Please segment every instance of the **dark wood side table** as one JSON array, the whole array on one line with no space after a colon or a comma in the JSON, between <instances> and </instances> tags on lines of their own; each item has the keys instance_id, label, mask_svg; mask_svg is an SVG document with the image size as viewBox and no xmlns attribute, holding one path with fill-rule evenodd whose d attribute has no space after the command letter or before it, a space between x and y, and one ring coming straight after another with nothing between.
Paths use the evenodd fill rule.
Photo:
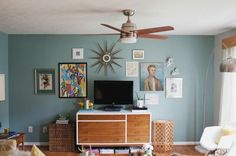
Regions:
<instances>
[{"instance_id":1,"label":"dark wood side table","mask_svg":"<svg viewBox=\"0 0 236 156\"><path fill-rule=\"evenodd\" d=\"M11 139L15 139L17 143L17 146L18 148L21 143L21 146L22 144L21 149L24 150L24 145L25 133L17 133L17 135L12 137L11 138Z\"/></svg>"},{"instance_id":2,"label":"dark wood side table","mask_svg":"<svg viewBox=\"0 0 236 156\"><path fill-rule=\"evenodd\" d=\"M9 137L8 135L0 137L2 138L0 139L15 139L16 141L17 147L19 148L20 143L22 145L21 149L24 150L24 143L25 133L19 132L20 133L16 133L15 135Z\"/></svg>"}]
</instances>

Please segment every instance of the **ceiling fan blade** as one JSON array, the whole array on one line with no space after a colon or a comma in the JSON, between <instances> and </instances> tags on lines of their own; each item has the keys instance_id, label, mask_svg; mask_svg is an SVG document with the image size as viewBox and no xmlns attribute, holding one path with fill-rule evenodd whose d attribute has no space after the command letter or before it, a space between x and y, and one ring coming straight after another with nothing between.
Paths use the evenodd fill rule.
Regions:
<instances>
[{"instance_id":1,"label":"ceiling fan blade","mask_svg":"<svg viewBox=\"0 0 236 156\"><path fill-rule=\"evenodd\" d=\"M120 35L120 33L108 33L110 34L103 33L105 34L102 33L100 34L78 34L81 36L95 36L108 35Z\"/></svg>"},{"instance_id":2,"label":"ceiling fan blade","mask_svg":"<svg viewBox=\"0 0 236 156\"><path fill-rule=\"evenodd\" d=\"M138 32L136 33L140 35L141 34L146 34L158 32L167 31L173 30L175 29L171 26L165 26L161 27L157 27L153 28L142 29L136 30Z\"/></svg>"},{"instance_id":3,"label":"ceiling fan blade","mask_svg":"<svg viewBox=\"0 0 236 156\"><path fill-rule=\"evenodd\" d=\"M161 35L147 34L140 34L142 35L138 35L138 37L146 38L157 39L166 39L169 37Z\"/></svg>"},{"instance_id":4,"label":"ceiling fan blade","mask_svg":"<svg viewBox=\"0 0 236 156\"><path fill-rule=\"evenodd\" d=\"M121 30L121 29L113 27L113 26L105 24L100 24L111 29L124 33L129 33L131 32Z\"/></svg>"}]
</instances>

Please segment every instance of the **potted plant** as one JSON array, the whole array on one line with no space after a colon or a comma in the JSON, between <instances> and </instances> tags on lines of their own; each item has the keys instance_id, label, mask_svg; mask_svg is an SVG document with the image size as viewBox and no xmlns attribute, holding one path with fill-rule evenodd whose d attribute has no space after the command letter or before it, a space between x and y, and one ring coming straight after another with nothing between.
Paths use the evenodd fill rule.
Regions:
<instances>
[{"instance_id":1,"label":"potted plant","mask_svg":"<svg viewBox=\"0 0 236 156\"><path fill-rule=\"evenodd\" d=\"M144 106L144 99L140 97L139 96L137 92L136 93L137 98L136 107L141 108L145 107Z\"/></svg>"}]
</instances>

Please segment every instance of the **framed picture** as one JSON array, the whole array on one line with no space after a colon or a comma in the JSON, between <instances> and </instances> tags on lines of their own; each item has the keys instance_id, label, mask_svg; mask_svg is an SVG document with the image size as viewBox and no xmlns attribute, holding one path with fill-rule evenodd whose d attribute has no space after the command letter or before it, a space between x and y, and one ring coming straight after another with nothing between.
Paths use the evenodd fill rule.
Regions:
<instances>
[{"instance_id":1,"label":"framed picture","mask_svg":"<svg viewBox=\"0 0 236 156\"><path fill-rule=\"evenodd\" d=\"M126 64L126 76L129 77L138 77L138 70L139 72L138 67L138 62L131 62L127 61Z\"/></svg>"},{"instance_id":2,"label":"framed picture","mask_svg":"<svg viewBox=\"0 0 236 156\"><path fill-rule=\"evenodd\" d=\"M138 50L133 50L133 59L144 59L144 50L140 50L142 49Z\"/></svg>"},{"instance_id":3,"label":"framed picture","mask_svg":"<svg viewBox=\"0 0 236 156\"><path fill-rule=\"evenodd\" d=\"M158 105L159 103L159 98L158 94L152 93L145 93L145 105Z\"/></svg>"},{"instance_id":4,"label":"framed picture","mask_svg":"<svg viewBox=\"0 0 236 156\"><path fill-rule=\"evenodd\" d=\"M49 94L47 93L55 94L55 69L36 69L34 70L35 78L35 94L46 94L44 93Z\"/></svg>"},{"instance_id":5,"label":"framed picture","mask_svg":"<svg viewBox=\"0 0 236 156\"><path fill-rule=\"evenodd\" d=\"M72 48L72 59L84 59L84 57L83 48Z\"/></svg>"},{"instance_id":6,"label":"framed picture","mask_svg":"<svg viewBox=\"0 0 236 156\"><path fill-rule=\"evenodd\" d=\"M163 91L164 81L164 63L158 63L155 62L151 63L140 63L140 90L143 91Z\"/></svg>"},{"instance_id":7,"label":"framed picture","mask_svg":"<svg viewBox=\"0 0 236 156\"><path fill-rule=\"evenodd\" d=\"M62 98L86 98L87 96L87 63L59 63L59 73L58 71L59 77L59 97Z\"/></svg>"},{"instance_id":8,"label":"framed picture","mask_svg":"<svg viewBox=\"0 0 236 156\"><path fill-rule=\"evenodd\" d=\"M182 90L183 78L166 78L166 98L182 98Z\"/></svg>"}]
</instances>

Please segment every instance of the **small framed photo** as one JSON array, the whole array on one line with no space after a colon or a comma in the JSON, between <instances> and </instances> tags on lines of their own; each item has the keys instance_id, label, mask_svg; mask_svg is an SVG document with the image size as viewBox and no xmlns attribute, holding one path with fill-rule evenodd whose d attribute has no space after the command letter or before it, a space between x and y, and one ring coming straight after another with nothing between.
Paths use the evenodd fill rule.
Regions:
<instances>
[{"instance_id":1,"label":"small framed photo","mask_svg":"<svg viewBox=\"0 0 236 156\"><path fill-rule=\"evenodd\" d=\"M183 78L166 78L166 98L182 98L182 92Z\"/></svg>"},{"instance_id":2,"label":"small framed photo","mask_svg":"<svg viewBox=\"0 0 236 156\"><path fill-rule=\"evenodd\" d=\"M58 64L59 68L58 74L59 76L59 98L86 98L87 96L87 63L85 62L81 62L79 63L60 63Z\"/></svg>"},{"instance_id":3,"label":"small framed photo","mask_svg":"<svg viewBox=\"0 0 236 156\"><path fill-rule=\"evenodd\" d=\"M55 69L35 69L34 73L35 75L35 94L55 94Z\"/></svg>"},{"instance_id":4,"label":"small framed photo","mask_svg":"<svg viewBox=\"0 0 236 156\"><path fill-rule=\"evenodd\" d=\"M127 61L126 64L126 77L138 77L139 68L138 67L138 62L131 62Z\"/></svg>"},{"instance_id":5,"label":"small framed photo","mask_svg":"<svg viewBox=\"0 0 236 156\"><path fill-rule=\"evenodd\" d=\"M158 105L159 103L159 95L154 93L145 93L145 105Z\"/></svg>"},{"instance_id":6,"label":"small framed photo","mask_svg":"<svg viewBox=\"0 0 236 156\"><path fill-rule=\"evenodd\" d=\"M144 50L140 49L135 49L137 50L133 50L133 59L144 59Z\"/></svg>"},{"instance_id":7,"label":"small framed photo","mask_svg":"<svg viewBox=\"0 0 236 156\"><path fill-rule=\"evenodd\" d=\"M72 48L72 59L84 59L84 55L83 48Z\"/></svg>"}]
</instances>

